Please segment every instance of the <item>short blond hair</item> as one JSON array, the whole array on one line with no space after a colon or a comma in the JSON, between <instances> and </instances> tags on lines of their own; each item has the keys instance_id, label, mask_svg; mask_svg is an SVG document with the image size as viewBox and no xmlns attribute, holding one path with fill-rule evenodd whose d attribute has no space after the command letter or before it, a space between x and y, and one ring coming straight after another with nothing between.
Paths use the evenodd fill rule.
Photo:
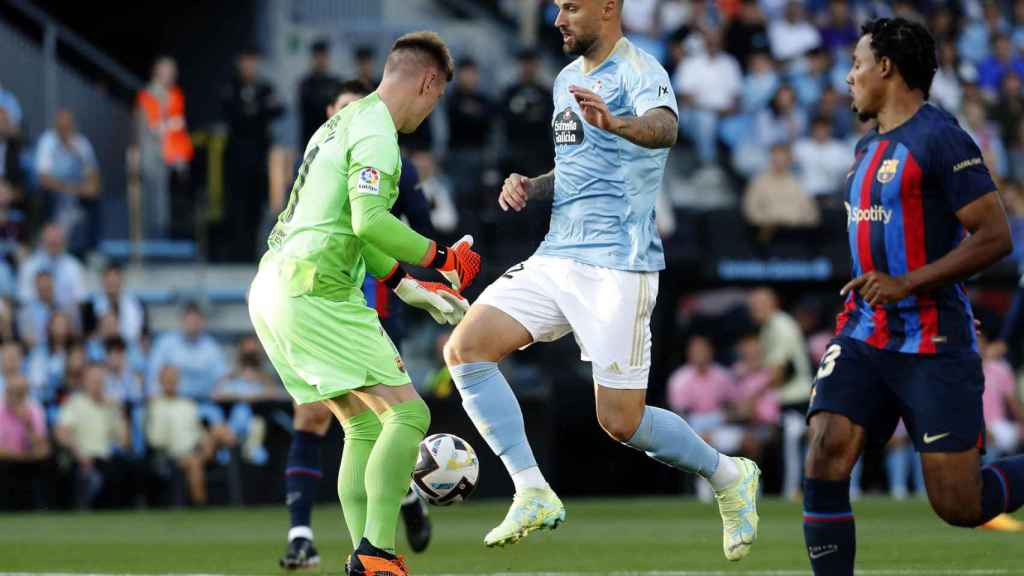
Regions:
<instances>
[{"instance_id":1,"label":"short blond hair","mask_svg":"<svg viewBox=\"0 0 1024 576\"><path fill-rule=\"evenodd\" d=\"M430 31L418 31L403 35L395 41L389 53L385 66L385 72L397 65L406 55L416 58L420 64L434 66L445 75L447 81L451 81L453 77L454 64L446 43L437 33Z\"/></svg>"}]
</instances>

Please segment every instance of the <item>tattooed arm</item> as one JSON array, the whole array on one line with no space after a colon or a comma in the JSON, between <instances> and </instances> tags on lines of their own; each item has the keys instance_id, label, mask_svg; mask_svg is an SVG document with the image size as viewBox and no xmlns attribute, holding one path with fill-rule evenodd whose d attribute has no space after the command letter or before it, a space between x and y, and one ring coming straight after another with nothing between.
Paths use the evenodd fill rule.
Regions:
<instances>
[{"instance_id":1,"label":"tattooed arm","mask_svg":"<svg viewBox=\"0 0 1024 576\"><path fill-rule=\"evenodd\" d=\"M618 135L637 145L648 148L668 148L675 144L678 134L678 121L674 112L665 107L659 107L648 111L641 117L625 117L613 115L604 101L598 94L578 86L571 86L570 90L580 106L585 120L590 124Z\"/></svg>"},{"instance_id":2,"label":"tattooed arm","mask_svg":"<svg viewBox=\"0 0 1024 576\"><path fill-rule=\"evenodd\" d=\"M533 179L514 173L508 176L504 182L499 197L499 205L505 212L510 208L517 212L525 208L528 200L550 199L554 193L554 169Z\"/></svg>"}]
</instances>

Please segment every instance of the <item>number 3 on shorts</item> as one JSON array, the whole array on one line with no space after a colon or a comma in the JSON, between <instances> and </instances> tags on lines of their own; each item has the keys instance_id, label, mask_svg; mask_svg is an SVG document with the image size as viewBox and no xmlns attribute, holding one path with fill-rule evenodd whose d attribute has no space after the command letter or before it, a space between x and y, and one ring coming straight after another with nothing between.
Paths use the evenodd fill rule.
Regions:
<instances>
[{"instance_id":1,"label":"number 3 on shorts","mask_svg":"<svg viewBox=\"0 0 1024 576\"><path fill-rule=\"evenodd\" d=\"M839 344L832 344L829 347L823 357L816 378L820 380L826 378L832 374L835 367L835 363L842 351Z\"/></svg>"}]
</instances>

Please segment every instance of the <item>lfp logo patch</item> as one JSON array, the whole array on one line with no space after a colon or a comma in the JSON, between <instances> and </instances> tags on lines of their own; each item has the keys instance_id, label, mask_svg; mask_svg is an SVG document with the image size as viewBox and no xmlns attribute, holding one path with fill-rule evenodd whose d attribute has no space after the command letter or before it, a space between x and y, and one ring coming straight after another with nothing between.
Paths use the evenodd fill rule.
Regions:
<instances>
[{"instance_id":1,"label":"lfp logo patch","mask_svg":"<svg viewBox=\"0 0 1024 576\"><path fill-rule=\"evenodd\" d=\"M362 169L359 173L357 187L358 191L370 194L379 195L380 193L381 174L376 168L369 167Z\"/></svg>"}]
</instances>

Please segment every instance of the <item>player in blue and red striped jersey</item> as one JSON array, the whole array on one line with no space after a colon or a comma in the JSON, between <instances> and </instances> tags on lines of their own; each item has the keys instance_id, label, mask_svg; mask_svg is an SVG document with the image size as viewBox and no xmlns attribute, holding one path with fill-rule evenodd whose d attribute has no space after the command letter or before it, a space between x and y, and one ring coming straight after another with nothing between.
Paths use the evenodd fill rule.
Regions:
<instances>
[{"instance_id":1,"label":"player in blue and red striped jersey","mask_svg":"<svg viewBox=\"0 0 1024 576\"><path fill-rule=\"evenodd\" d=\"M866 444L885 444L901 416L921 457L931 506L942 519L955 526L979 526L999 514L1019 509L1024 501L1024 457L1007 458L981 468L980 457L985 431L982 414L983 375L974 332L973 314L961 282L1008 255L1012 245L1007 217L979 149L951 115L926 102L936 67L935 41L923 26L899 18L874 20L863 27L848 78L854 109L863 120L874 119L878 125L856 145L856 158L847 179L848 232L855 276L842 290L847 305L838 320L836 336L826 352L817 375L808 414L811 442L805 465L804 528L809 556L815 575L842 576L853 574L855 543L853 515L849 498L849 474Z\"/></svg>"}]
</instances>

